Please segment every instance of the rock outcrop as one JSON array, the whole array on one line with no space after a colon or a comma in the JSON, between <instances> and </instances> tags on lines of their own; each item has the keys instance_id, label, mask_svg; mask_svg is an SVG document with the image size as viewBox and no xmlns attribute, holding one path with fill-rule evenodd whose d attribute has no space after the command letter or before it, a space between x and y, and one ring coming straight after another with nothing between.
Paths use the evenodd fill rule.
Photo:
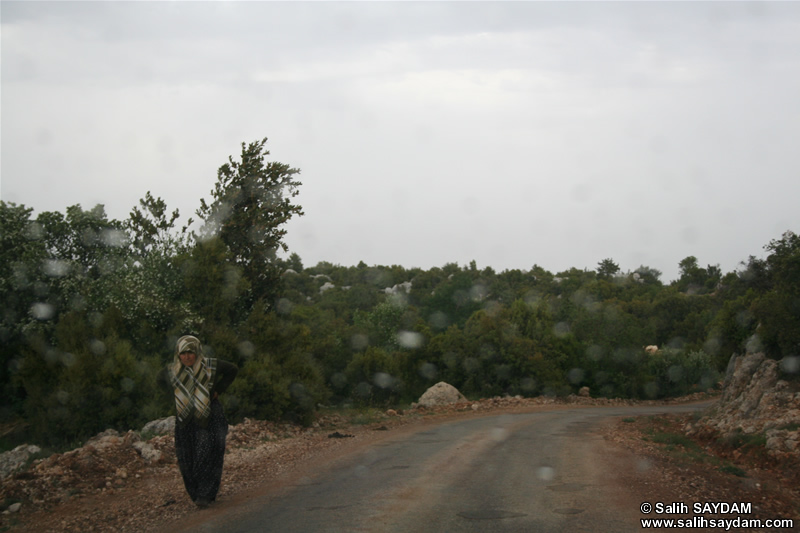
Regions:
<instances>
[{"instance_id":1,"label":"rock outcrop","mask_svg":"<svg viewBox=\"0 0 800 533\"><path fill-rule=\"evenodd\" d=\"M142 434L145 435L151 434L160 435L170 434L174 432L175 426L175 415L148 422L142 429Z\"/></svg>"},{"instance_id":2,"label":"rock outcrop","mask_svg":"<svg viewBox=\"0 0 800 533\"><path fill-rule=\"evenodd\" d=\"M728 366L721 397L710 413L688 429L690 433L701 431L705 428L712 429L724 437L741 433L748 435L764 434L768 451L774 455L785 453L800 453L800 381L781 379L781 366L791 368L791 362L768 359L762 352L733 357Z\"/></svg>"},{"instance_id":3,"label":"rock outcrop","mask_svg":"<svg viewBox=\"0 0 800 533\"><path fill-rule=\"evenodd\" d=\"M9 451L0 454L0 480L23 468L35 454L41 453L39 446L23 444Z\"/></svg>"}]
</instances>

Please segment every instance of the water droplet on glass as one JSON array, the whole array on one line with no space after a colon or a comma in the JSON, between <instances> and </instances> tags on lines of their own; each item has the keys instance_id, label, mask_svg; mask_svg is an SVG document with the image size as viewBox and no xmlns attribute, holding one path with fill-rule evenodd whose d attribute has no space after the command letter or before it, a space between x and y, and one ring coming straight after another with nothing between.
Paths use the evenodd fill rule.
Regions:
<instances>
[{"instance_id":1,"label":"water droplet on glass","mask_svg":"<svg viewBox=\"0 0 800 533\"><path fill-rule=\"evenodd\" d=\"M354 334L351 338L351 345L352 349L357 351L364 350L369 344L369 340L367 335L363 334Z\"/></svg>"},{"instance_id":2,"label":"water droplet on glass","mask_svg":"<svg viewBox=\"0 0 800 533\"><path fill-rule=\"evenodd\" d=\"M432 313L429 319L429 322L432 327L436 329L445 329L450 325L450 321L448 316L444 312L438 311L433 313Z\"/></svg>"},{"instance_id":3,"label":"water droplet on glass","mask_svg":"<svg viewBox=\"0 0 800 533\"><path fill-rule=\"evenodd\" d=\"M253 356L255 352L255 346L252 342L245 340L238 343L237 348L241 356L245 358L249 358Z\"/></svg>"},{"instance_id":4,"label":"water droplet on glass","mask_svg":"<svg viewBox=\"0 0 800 533\"><path fill-rule=\"evenodd\" d=\"M128 393L132 391L135 387L135 383L133 379L127 377L123 377L120 382L120 386L122 391Z\"/></svg>"},{"instance_id":5,"label":"water droplet on glass","mask_svg":"<svg viewBox=\"0 0 800 533\"><path fill-rule=\"evenodd\" d=\"M41 321L50 320L55 314L55 309L53 305L39 302L32 305L30 311L31 315L38 320L43 320Z\"/></svg>"},{"instance_id":6,"label":"water droplet on glass","mask_svg":"<svg viewBox=\"0 0 800 533\"><path fill-rule=\"evenodd\" d=\"M747 353L758 353L763 351L763 346L759 336L756 333L747 340L746 345L746 349Z\"/></svg>"},{"instance_id":7,"label":"water droplet on glass","mask_svg":"<svg viewBox=\"0 0 800 533\"><path fill-rule=\"evenodd\" d=\"M430 363L424 363L419 370L420 375L425 378L429 380L433 380L437 378L438 372L437 368L434 364Z\"/></svg>"},{"instance_id":8,"label":"water droplet on glass","mask_svg":"<svg viewBox=\"0 0 800 533\"><path fill-rule=\"evenodd\" d=\"M63 277L68 274L71 266L68 261L51 259L43 261L42 267L45 274L51 277Z\"/></svg>"},{"instance_id":9,"label":"water droplet on glass","mask_svg":"<svg viewBox=\"0 0 800 533\"><path fill-rule=\"evenodd\" d=\"M570 327L568 323L564 322L559 322L553 326L553 331L556 336L560 338L566 337L570 332Z\"/></svg>"},{"instance_id":10,"label":"water droplet on glass","mask_svg":"<svg viewBox=\"0 0 800 533\"><path fill-rule=\"evenodd\" d=\"M576 384L580 383L583 379L584 375L584 371L578 368L574 368L569 371L567 375L568 379L572 384Z\"/></svg>"},{"instance_id":11,"label":"water droplet on glass","mask_svg":"<svg viewBox=\"0 0 800 533\"><path fill-rule=\"evenodd\" d=\"M347 385L347 379L345 375L341 372L337 372L332 375L330 379L331 383L335 389L340 389Z\"/></svg>"},{"instance_id":12,"label":"water droplet on glass","mask_svg":"<svg viewBox=\"0 0 800 533\"><path fill-rule=\"evenodd\" d=\"M423 344L424 338L422 334L416 332L410 331L400 331L396 336L397 341L400 346L404 348L411 349L420 348Z\"/></svg>"},{"instance_id":13,"label":"water droplet on glass","mask_svg":"<svg viewBox=\"0 0 800 533\"><path fill-rule=\"evenodd\" d=\"M286 315L290 313L295 305L291 301L286 298L281 298L278 302L276 306L276 311L280 314Z\"/></svg>"},{"instance_id":14,"label":"water droplet on glass","mask_svg":"<svg viewBox=\"0 0 800 533\"><path fill-rule=\"evenodd\" d=\"M787 356L781 360L780 364L783 371L787 373L794 374L800 372L800 357L796 356Z\"/></svg>"},{"instance_id":15,"label":"water droplet on glass","mask_svg":"<svg viewBox=\"0 0 800 533\"><path fill-rule=\"evenodd\" d=\"M101 232L100 239L105 246L118 248L127 246L128 242L127 235L122 230L116 229L106 229Z\"/></svg>"},{"instance_id":16,"label":"water droplet on glass","mask_svg":"<svg viewBox=\"0 0 800 533\"><path fill-rule=\"evenodd\" d=\"M89 348L92 353L97 356L103 356L106 352L106 348L105 344L101 341L97 339L91 339L88 344L89 344Z\"/></svg>"},{"instance_id":17,"label":"water droplet on glass","mask_svg":"<svg viewBox=\"0 0 800 533\"><path fill-rule=\"evenodd\" d=\"M537 477L544 481L551 481L554 477L555 471L552 467L548 466L542 466L537 469Z\"/></svg>"},{"instance_id":18,"label":"water droplet on glass","mask_svg":"<svg viewBox=\"0 0 800 533\"><path fill-rule=\"evenodd\" d=\"M375 385L383 389L391 387L393 383L393 378L389 374L381 372L377 372L373 377L373 381Z\"/></svg>"}]
</instances>

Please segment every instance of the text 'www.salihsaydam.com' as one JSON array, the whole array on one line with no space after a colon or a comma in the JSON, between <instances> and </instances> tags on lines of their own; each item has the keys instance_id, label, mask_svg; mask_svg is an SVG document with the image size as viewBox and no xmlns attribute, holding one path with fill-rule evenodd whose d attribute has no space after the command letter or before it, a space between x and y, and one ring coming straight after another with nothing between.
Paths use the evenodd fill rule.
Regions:
<instances>
[{"instance_id":1,"label":"text 'www.salihsaydam.com'","mask_svg":"<svg viewBox=\"0 0 800 533\"><path fill-rule=\"evenodd\" d=\"M765 519L744 517L740 515L751 515L753 508L752 502L693 502L689 504L685 502L674 502L670 503L658 502L653 503L643 502L640 506L640 511L644 514L656 514L659 518L641 518L641 528L701 528L729 530L735 528L794 528L794 519ZM670 515L685 515L691 513L695 516L676 518L666 518Z\"/></svg>"}]
</instances>

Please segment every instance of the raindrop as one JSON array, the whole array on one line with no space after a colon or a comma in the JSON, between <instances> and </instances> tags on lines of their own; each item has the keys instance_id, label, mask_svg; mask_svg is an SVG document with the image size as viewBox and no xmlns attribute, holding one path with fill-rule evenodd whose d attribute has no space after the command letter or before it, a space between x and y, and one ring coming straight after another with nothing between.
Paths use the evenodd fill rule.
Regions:
<instances>
[{"instance_id":1,"label":"raindrop","mask_svg":"<svg viewBox=\"0 0 800 533\"><path fill-rule=\"evenodd\" d=\"M566 337L570 332L570 327L568 323L564 322L560 322L555 324L553 328L553 332L557 337L562 338Z\"/></svg>"},{"instance_id":2,"label":"raindrop","mask_svg":"<svg viewBox=\"0 0 800 533\"><path fill-rule=\"evenodd\" d=\"M106 348L105 344L101 341L97 339L91 339L88 344L89 344L89 348L92 353L97 356L103 356L106 352Z\"/></svg>"},{"instance_id":3,"label":"raindrop","mask_svg":"<svg viewBox=\"0 0 800 533\"><path fill-rule=\"evenodd\" d=\"M584 371L578 368L574 368L569 371L567 375L568 379L572 384L576 384L580 383L583 379L584 375Z\"/></svg>"},{"instance_id":4,"label":"raindrop","mask_svg":"<svg viewBox=\"0 0 800 533\"><path fill-rule=\"evenodd\" d=\"M407 294L403 293L395 293L389 296L388 296L386 301L392 306L399 307L403 308L408 306L408 298Z\"/></svg>"},{"instance_id":5,"label":"raindrop","mask_svg":"<svg viewBox=\"0 0 800 533\"><path fill-rule=\"evenodd\" d=\"M603 350L601 346L595 344L588 347L586 351L586 354L588 358L594 361L598 361L602 358Z\"/></svg>"},{"instance_id":6,"label":"raindrop","mask_svg":"<svg viewBox=\"0 0 800 533\"><path fill-rule=\"evenodd\" d=\"M474 301L479 302L485 299L488 295L488 290L484 285L480 284L476 284L471 287L470 292L470 298Z\"/></svg>"},{"instance_id":7,"label":"raindrop","mask_svg":"<svg viewBox=\"0 0 800 533\"><path fill-rule=\"evenodd\" d=\"M369 344L369 340L367 335L363 334L354 334L351 338L351 345L352 349L357 351L364 350Z\"/></svg>"},{"instance_id":8,"label":"raindrop","mask_svg":"<svg viewBox=\"0 0 800 533\"><path fill-rule=\"evenodd\" d=\"M74 365L76 361L76 357L71 353L66 352L61 354L60 355L60 359L62 363L65 367L70 367Z\"/></svg>"},{"instance_id":9,"label":"raindrop","mask_svg":"<svg viewBox=\"0 0 800 533\"><path fill-rule=\"evenodd\" d=\"M495 372L498 379L502 381L510 379L512 374L512 367L507 364L503 364L495 366Z\"/></svg>"},{"instance_id":10,"label":"raindrop","mask_svg":"<svg viewBox=\"0 0 800 533\"><path fill-rule=\"evenodd\" d=\"M645 384L643 388L644 393L647 398L654 399L658 396L658 386L656 382L652 381Z\"/></svg>"},{"instance_id":11,"label":"raindrop","mask_svg":"<svg viewBox=\"0 0 800 533\"><path fill-rule=\"evenodd\" d=\"M51 348L46 351L44 355L44 358L47 363L54 363L60 360L60 353L56 350Z\"/></svg>"},{"instance_id":12,"label":"raindrop","mask_svg":"<svg viewBox=\"0 0 800 533\"><path fill-rule=\"evenodd\" d=\"M520 380L520 387L523 391L527 392L531 392L535 390L536 386L536 381L532 378L526 377Z\"/></svg>"},{"instance_id":13,"label":"raindrop","mask_svg":"<svg viewBox=\"0 0 800 533\"><path fill-rule=\"evenodd\" d=\"M340 389L345 387L347 383L347 379L345 375L341 372L337 372L332 375L330 379L331 383L335 389Z\"/></svg>"},{"instance_id":14,"label":"raindrop","mask_svg":"<svg viewBox=\"0 0 800 533\"><path fill-rule=\"evenodd\" d=\"M44 238L45 234L44 228L41 223L36 222L32 222L27 226L25 235L27 239L34 240L40 240Z\"/></svg>"},{"instance_id":15,"label":"raindrop","mask_svg":"<svg viewBox=\"0 0 800 533\"><path fill-rule=\"evenodd\" d=\"M753 334L747 341L745 346L747 353L758 353L763 350L763 346L759 336L757 334Z\"/></svg>"},{"instance_id":16,"label":"raindrop","mask_svg":"<svg viewBox=\"0 0 800 533\"><path fill-rule=\"evenodd\" d=\"M127 246L128 242L127 236L122 230L116 229L104 229L100 237L102 243L106 246L119 248L122 247Z\"/></svg>"},{"instance_id":17,"label":"raindrop","mask_svg":"<svg viewBox=\"0 0 800 533\"><path fill-rule=\"evenodd\" d=\"M436 329L445 329L450 325L450 321L448 316L444 312L438 311L432 314L429 319L429 322L432 327Z\"/></svg>"},{"instance_id":18,"label":"raindrop","mask_svg":"<svg viewBox=\"0 0 800 533\"><path fill-rule=\"evenodd\" d=\"M780 363L781 367L784 372L792 374L800 372L800 357L796 356L787 356L782 359Z\"/></svg>"},{"instance_id":19,"label":"raindrop","mask_svg":"<svg viewBox=\"0 0 800 533\"><path fill-rule=\"evenodd\" d=\"M69 273L71 264L68 261L52 259L48 259L43 261L42 267L45 274L51 277L64 277Z\"/></svg>"},{"instance_id":20,"label":"raindrop","mask_svg":"<svg viewBox=\"0 0 800 533\"><path fill-rule=\"evenodd\" d=\"M98 239L97 232L90 228L86 228L81 235L81 241L85 246L90 247L97 243Z\"/></svg>"},{"instance_id":21,"label":"raindrop","mask_svg":"<svg viewBox=\"0 0 800 533\"><path fill-rule=\"evenodd\" d=\"M525 303L531 308L535 308L538 304L541 299L541 297L538 292L532 290L527 292L524 298Z\"/></svg>"},{"instance_id":22,"label":"raindrop","mask_svg":"<svg viewBox=\"0 0 800 533\"><path fill-rule=\"evenodd\" d=\"M703 350L707 353L713 355L718 354L721 348L722 343L719 337L711 337L704 343Z\"/></svg>"},{"instance_id":23,"label":"raindrop","mask_svg":"<svg viewBox=\"0 0 800 533\"><path fill-rule=\"evenodd\" d=\"M55 314L55 309L53 305L45 303L40 302L32 305L30 311L31 314L35 319L44 321L52 319Z\"/></svg>"},{"instance_id":24,"label":"raindrop","mask_svg":"<svg viewBox=\"0 0 800 533\"><path fill-rule=\"evenodd\" d=\"M738 312L736 316L736 321L738 325L745 328L749 326L752 322L754 320L754 316L752 312L748 310L743 310Z\"/></svg>"},{"instance_id":25,"label":"raindrop","mask_svg":"<svg viewBox=\"0 0 800 533\"><path fill-rule=\"evenodd\" d=\"M237 348L241 356L245 358L249 358L253 356L255 352L255 346L252 342L245 340L238 343Z\"/></svg>"},{"instance_id":26,"label":"raindrop","mask_svg":"<svg viewBox=\"0 0 800 533\"><path fill-rule=\"evenodd\" d=\"M675 337L670 339L667 345L670 348L678 350L682 350L686 344L686 340L681 337Z\"/></svg>"},{"instance_id":27,"label":"raindrop","mask_svg":"<svg viewBox=\"0 0 800 533\"><path fill-rule=\"evenodd\" d=\"M289 390L292 397L297 400L301 400L307 398L308 394L304 385L300 383L293 383L289 386Z\"/></svg>"},{"instance_id":28,"label":"raindrop","mask_svg":"<svg viewBox=\"0 0 800 533\"><path fill-rule=\"evenodd\" d=\"M81 312L79 311L84 311L87 307L87 301L84 295L76 294L72 296L69 302L69 306L71 310Z\"/></svg>"},{"instance_id":29,"label":"raindrop","mask_svg":"<svg viewBox=\"0 0 800 533\"><path fill-rule=\"evenodd\" d=\"M88 320L91 326L97 328L101 327L103 323L103 315L98 312L93 312L88 315Z\"/></svg>"},{"instance_id":30,"label":"raindrop","mask_svg":"<svg viewBox=\"0 0 800 533\"><path fill-rule=\"evenodd\" d=\"M381 372L377 372L373 377L373 381L379 388L386 389L391 387L394 381L391 375Z\"/></svg>"},{"instance_id":31,"label":"raindrop","mask_svg":"<svg viewBox=\"0 0 800 533\"><path fill-rule=\"evenodd\" d=\"M497 442L501 442L507 439L509 433L507 429L500 427L495 427L490 431L490 435L491 439Z\"/></svg>"},{"instance_id":32,"label":"raindrop","mask_svg":"<svg viewBox=\"0 0 800 533\"><path fill-rule=\"evenodd\" d=\"M58 390L55 395L58 402L62 404L63 405L65 404L69 401L70 395L69 393L63 390Z\"/></svg>"},{"instance_id":33,"label":"raindrop","mask_svg":"<svg viewBox=\"0 0 800 533\"><path fill-rule=\"evenodd\" d=\"M424 338L422 334L416 332L410 331L400 331L396 336L397 341L400 346L404 348L410 349L414 349L419 348L423 345Z\"/></svg>"},{"instance_id":34,"label":"raindrop","mask_svg":"<svg viewBox=\"0 0 800 533\"><path fill-rule=\"evenodd\" d=\"M473 373L477 372L480 368L480 363L477 358L472 357L464 358L463 364L464 370L468 373Z\"/></svg>"},{"instance_id":35,"label":"raindrop","mask_svg":"<svg viewBox=\"0 0 800 533\"><path fill-rule=\"evenodd\" d=\"M537 469L536 475L539 479L545 481L550 481L554 478L555 474L554 468L547 466L542 466Z\"/></svg>"},{"instance_id":36,"label":"raindrop","mask_svg":"<svg viewBox=\"0 0 800 533\"><path fill-rule=\"evenodd\" d=\"M281 298L278 302L276 308L277 312L280 314L286 315L290 314L293 309L294 305L291 301L286 298Z\"/></svg>"},{"instance_id":37,"label":"raindrop","mask_svg":"<svg viewBox=\"0 0 800 533\"><path fill-rule=\"evenodd\" d=\"M420 367L419 374L424 378L429 380L433 380L437 378L438 374L437 368L434 364L430 363L425 363Z\"/></svg>"},{"instance_id":38,"label":"raindrop","mask_svg":"<svg viewBox=\"0 0 800 533\"><path fill-rule=\"evenodd\" d=\"M133 379L125 377L120 380L120 386L122 391L126 393L132 392L136 385Z\"/></svg>"},{"instance_id":39,"label":"raindrop","mask_svg":"<svg viewBox=\"0 0 800 533\"><path fill-rule=\"evenodd\" d=\"M667 371L667 375L669 380L675 383L679 382L683 377L684 372L682 367L678 365L672 365Z\"/></svg>"},{"instance_id":40,"label":"raindrop","mask_svg":"<svg viewBox=\"0 0 800 533\"><path fill-rule=\"evenodd\" d=\"M360 382L356 387L355 392L356 395L361 397L366 398L370 396L372 391L372 386L368 383L364 382Z\"/></svg>"}]
</instances>

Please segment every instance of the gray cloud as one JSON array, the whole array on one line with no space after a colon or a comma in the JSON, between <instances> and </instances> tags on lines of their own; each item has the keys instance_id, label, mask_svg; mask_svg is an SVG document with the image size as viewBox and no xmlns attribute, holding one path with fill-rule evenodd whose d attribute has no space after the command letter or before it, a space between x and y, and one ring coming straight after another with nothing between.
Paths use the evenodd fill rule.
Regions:
<instances>
[{"instance_id":1,"label":"gray cloud","mask_svg":"<svg viewBox=\"0 0 800 533\"><path fill-rule=\"evenodd\" d=\"M431 267L452 261L504 268L594 268L601 259L612 256L626 270L646 263L674 279L679 261L689 255L728 271L787 229L797 230L798 156L793 141L800 133L800 5L792 3L714 3L204 2L2 2L2 198L43 210L63 210L67 205L104 203L110 215L122 219L148 190L189 217L214 185L217 168L245 142L269 135L272 157L302 169L300 202L308 215L289 224L288 243L304 260Z\"/></svg>"}]
</instances>

